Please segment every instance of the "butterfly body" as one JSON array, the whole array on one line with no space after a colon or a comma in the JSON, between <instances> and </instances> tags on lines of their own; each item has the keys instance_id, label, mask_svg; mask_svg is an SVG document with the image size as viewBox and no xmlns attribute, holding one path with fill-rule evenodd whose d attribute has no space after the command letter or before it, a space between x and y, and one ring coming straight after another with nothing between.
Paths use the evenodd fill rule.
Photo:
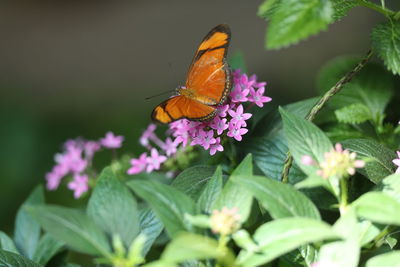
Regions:
<instances>
[{"instance_id":1,"label":"butterfly body","mask_svg":"<svg viewBox=\"0 0 400 267\"><path fill-rule=\"evenodd\" d=\"M216 110L217 106L223 104L232 86L231 72L226 61L226 56L231 34L228 25L222 24L212 29L206 36L201 43L193 59L189 69L185 86L177 88L177 95L170 98L158 105L152 112L152 119L157 122L168 123L184 118L196 121L204 121L213 118L216 114Z\"/></svg>"}]
</instances>

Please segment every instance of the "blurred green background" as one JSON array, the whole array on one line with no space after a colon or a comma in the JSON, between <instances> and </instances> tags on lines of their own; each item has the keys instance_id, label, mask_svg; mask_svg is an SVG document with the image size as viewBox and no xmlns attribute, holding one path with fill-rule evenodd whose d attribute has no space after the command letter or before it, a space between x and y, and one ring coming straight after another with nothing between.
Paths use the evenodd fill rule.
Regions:
<instances>
[{"instance_id":1,"label":"blurred green background","mask_svg":"<svg viewBox=\"0 0 400 267\"><path fill-rule=\"evenodd\" d=\"M141 152L138 141L141 132L150 121L150 112L165 96L148 100L143 99L148 96L171 89L183 84L188 65L199 42L212 27L221 23L228 23L233 31L230 55L240 51L244 54L249 73L256 73L260 79L268 82L267 94L279 105L315 95L315 77L323 64L339 55L350 54L363 55L370 48L369 34L371 27L384 18L380 15L365 8L356 8L343 20L330 26L328 31L292 47L277 51L265 51L264 46L266 23L255 15L262 1L167 1L163 0L141 1L3 1L0 5L0 105L0 230L12 232L14 217L18 207L36 184L43 183L45 173L51 169L54 161L54 154L60 151L60 146L66 139L80 136L90 139L98 139L110 130L126 137L124 151ZM72 202L72 192L63 189L47 194L50 200ZM394 9L399 8L399 1L393 0L385 3Z\"/></svg>"}]
</instances>

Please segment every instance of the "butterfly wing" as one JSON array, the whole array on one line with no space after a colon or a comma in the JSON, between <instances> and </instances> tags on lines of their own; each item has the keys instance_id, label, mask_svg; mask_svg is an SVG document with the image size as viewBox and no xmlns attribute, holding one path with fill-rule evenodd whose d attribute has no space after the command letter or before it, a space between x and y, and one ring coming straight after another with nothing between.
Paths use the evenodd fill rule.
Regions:
<instances>
[{"instance_id":1,"label":"butterfly wing","mask_svg":"<svg viewBox=\"0 0 400 267\"><path fill-rule=\"evenodd\" d=\"M230 70L226 61L226 57L231 35L229 26L225 24L221 24L212 29L206 36L201 43L194 57L189 69L189 70L185 87L195 92L194 99L208 105L213 105L222 104L225 100L228 93L232 86L232 82Z\"/></svg>"},{"instance_id":2,"label":"butterfly wing","mask_svg":"<svg viewBox=\"0 0 400 267\"><path fill-rule=\"evenodd\" d=\"M181 95L177 95L163 102L156 107L153 111L151 116L153 120L163 123L168 123L184 118L191 120L202 121L209 119L215 116L216 112L215 108L201 103L197 101Z\"/></svg>"}]
</instances>

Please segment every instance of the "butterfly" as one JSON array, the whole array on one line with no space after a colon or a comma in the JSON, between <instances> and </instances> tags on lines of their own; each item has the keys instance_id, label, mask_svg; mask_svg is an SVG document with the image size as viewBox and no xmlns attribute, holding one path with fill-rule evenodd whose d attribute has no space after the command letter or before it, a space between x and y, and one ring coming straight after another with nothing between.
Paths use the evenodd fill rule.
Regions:
<instances>
[{"instance_id":1,"label":"butterfly","mask_svg":"<svg viewBox=\"0 0 400 267\"><path fill-rule=\"evenodd\" d=\"M232 77L230 69L226 61L227 51L230 42L231 34L229 26L224 23L213 28L204 38L200 44L189 67L185 86L178 87L176 90L177 95L170 98L155 107L151 115L153 121L166 124L183 118L194 121L205 121L213 118L217 113L217 106L223 104L232 86Z\"/></svg>"}]
</instances>

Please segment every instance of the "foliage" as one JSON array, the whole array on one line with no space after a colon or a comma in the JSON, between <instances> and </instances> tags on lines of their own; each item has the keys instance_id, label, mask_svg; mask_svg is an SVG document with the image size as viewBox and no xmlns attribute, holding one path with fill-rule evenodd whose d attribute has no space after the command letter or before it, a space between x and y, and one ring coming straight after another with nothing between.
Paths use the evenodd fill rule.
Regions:
<instances>
[{"instance_id":1,"label":"foliage","mask_svg":"<svg viewBox=\"0 0 400 267\"><path fill-rule=\"evenodd\" d=\"M136 159L129 155L116 156L108 166L94 164L93 156L101 147L114 150L122 146L123 137L109 133L99 142L87 140L69 140L56 159L56 165L46 178L48 190L56 190L62 179L74 179L66 185L75 192L75 198L83 197L83 201L73 207L61 203L51 204L45 200L43 186L36 187L17 212L13 236L0 231L0 266L80 266L71 262L70 252L87 255L95 265L123 267L142 266L341 266L394 266L400 262L399 240L400 216L400 138L399 113L396 105L396 75L400 74L400 13L367 0L265 0L257 14L268 22L266 47L271 50L287 47L318 33L345 16L354 8L369 8L384 15L386 20L372 29L372 50L383 62L370 62L371 52L365 58L344 56L331 61L322 68L317 79L318 96L279 107L269 103L271 99L263 95L266 84L236 70L230 105L220 108L214 122L175 122L170 128L165 143L158 138L155 125L150 125L139 141L152 155L144 153ZM237 54L229 60L237 69L245 66L243 54ZM217 139L213 137L213 130L219 131ZM255 105L261 108L254 111L250 108ZM179 140L179 148L171 139ZM231 114L228 122L224 113ZM155 146L163 149L160 155Z\"/></svg>"}]
</instances>

